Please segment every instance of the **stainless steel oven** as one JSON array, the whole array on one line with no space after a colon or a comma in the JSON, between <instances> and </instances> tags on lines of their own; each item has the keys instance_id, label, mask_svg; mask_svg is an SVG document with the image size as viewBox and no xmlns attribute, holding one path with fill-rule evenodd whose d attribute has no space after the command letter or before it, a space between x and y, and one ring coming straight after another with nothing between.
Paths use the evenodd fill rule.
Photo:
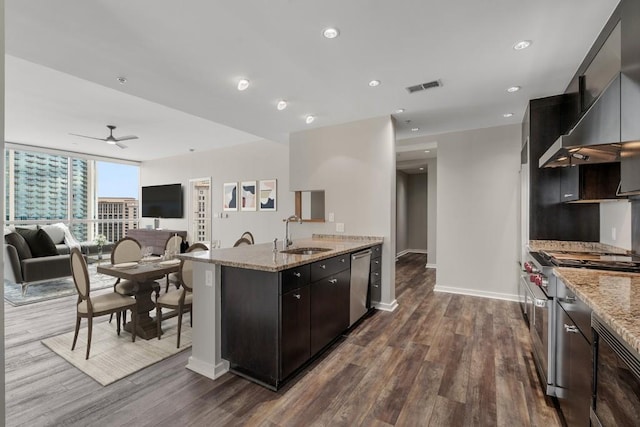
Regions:
<instances>
[{"instance_id":1,"label":"stainless steel oven","mask_svg":"<svg viewBox=\"0 0 640 427\"><path fill-rule=\"evenodd\" d=\"M637 352L628 346L594 314L592 315L591 325L594 331L594 339L593 343L594 353L594 397L590 415L592 425L608 427L617 426L640 426L640 416L638 412L640 407L640 357Z\"/></svg>"},{"instance_id":2,"label":"stainless steel oven","mask_svg":"<svg viewBox=\"0 0 640 427\"><path fill-rule=\"evenodd\" d=\"M555 396L555 314L554 299L556 286L555 282L556 278L552 273L552 268L543 264L540 259L536 259L536 253L530 252L524 265L525 270L520 278L521 305L524 317L528 321L534 359L544 391L547 395Z\"/></svg>"}]
</instances>

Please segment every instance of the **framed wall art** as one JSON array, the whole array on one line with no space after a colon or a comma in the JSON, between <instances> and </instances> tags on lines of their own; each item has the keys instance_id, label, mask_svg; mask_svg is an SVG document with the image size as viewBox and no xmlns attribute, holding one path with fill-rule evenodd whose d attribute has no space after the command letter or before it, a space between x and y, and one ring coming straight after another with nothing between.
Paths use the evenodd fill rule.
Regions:
<instances>
[{"instance_id":1,"label":"framed wall art","mask_svg":"<svg viewBox=\"0 0 640 427\"><path fill-rule=\"evenodd\" d=\"M237 211L238 207L238 185L236 181L232 183L223 183L223 211Z\"/></svg>"},{"instance_id":2,"label":"framed wall art","mask_svg":"<svg viewBox=\"0 0 640 427\"><path fill-rule=\"evenodd\" d=\"M256 185L256 181L242 181L240 189L240 193L241 211L255 211L256 209L257 202Z\"/></svg>"},{"instance_id":3,"label":"framed wall art","mask_svg":"<svg viewBox=\"0 0 640 427\"><path fill-rule=\"evenodd\" d=\"M268 180L263 180L259 181L259 207L261 211L277 211L277 179L270 179Z\"/></svg>"}]
</instances>

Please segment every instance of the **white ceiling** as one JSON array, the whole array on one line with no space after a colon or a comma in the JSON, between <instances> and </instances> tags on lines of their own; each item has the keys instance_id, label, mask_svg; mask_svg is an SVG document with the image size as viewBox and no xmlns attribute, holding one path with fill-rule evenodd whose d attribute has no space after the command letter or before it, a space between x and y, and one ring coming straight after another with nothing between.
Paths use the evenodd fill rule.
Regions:
<instances>
[{"instance_id":1,"label":"white ceiling","mask_svg":"<svg viewBox=\"0 0 640 427\"><path fill-rule=\"evenodd\" d=\"M391 114L398 118L397 139L520 122L529 99L562 93L616 5L618 0L542 0L530 2L461 0L457 1L413 0L247 0L231 2L212 1L124 0L5 0L6 65L6 141L137 160L145 160L263 139L286 142L291 132ZM108 123L118 126L115 136L137 134L141 139L126 142L127 150L68 135L74 133L105 137ZM409 95L404 87L440 78L443 87ZM342 36L327 41L320 33L326 26L338 26ZM530 49L514 51L512 45L523 38L534 41ZM241 76L251 80L249 89L241 93L234 87ZM289 108L278 112L274 106L281 97L291 102ZM312 126L304 123L306 113L318 116ZM520 85L522 90L510 95L505 88ZM373 89L366 84L376 78L383 84ZM120 86L115 77L126 76L128 83ZM501 117L507 111L515 114L510 118ZM400 107L406 112L393 114Z\"/></svg>"}]
</instances>

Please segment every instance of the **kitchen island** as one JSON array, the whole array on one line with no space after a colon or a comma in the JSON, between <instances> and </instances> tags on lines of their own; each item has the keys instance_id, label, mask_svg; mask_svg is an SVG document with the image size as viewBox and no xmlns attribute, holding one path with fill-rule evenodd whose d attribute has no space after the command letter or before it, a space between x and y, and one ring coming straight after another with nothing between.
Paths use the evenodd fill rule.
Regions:
<instances>
[{"instance_id":1,"label":"kitchen island","mask_svg":"<svg viewBox=\"0 0 640 427\"><path fill-rule=\"evenodd\" d=\"M296 240L292 248L319 248L325 251L302 255L282 253L280 244L275 252L273 243L253 245L184 254L180 258L194 261L194 281L192 354L186 367L209 378L216 379L230 369L275 390L289 374L295 371L304 358L300 356L300 346L295 343L291 354L297 354L296 361L293 365L282 367L283 348L289 344L282 341L282 295L290 293L294 299L304 301L306 291L311 288L305 280L305 271L309 270L308 281L321 276L311 274L311 267L315 265L330 276L327 281L338 285L336 289L342 289L340 300L345 297L344 288L346 265L349 254L367 248L375 247L379 251L384 239L376 237L352 237L338 238L334 236L315 235L311 238ZM295 310L289 314L290 325L305 324L294 317L301 314ZM319 338L317 351L321 350L326 342ZM329 332L321 328L325 338L336 331ZM344 307L344 301L336 301L336 305ZM310 337L309 346L314 332L309 330ZM302 293L290 292L302 288ZM224 357L231 357L231 365ZM237 325L245 325L244 329L239 329ZM348 299L348 278L346 295ZM320 291L326 297L328 293ZM278 323L274 326L274 317ZM241 336L246 333L252 336ZM255 326L264 323L262 327Z\"/></svg>"}]
</instances>

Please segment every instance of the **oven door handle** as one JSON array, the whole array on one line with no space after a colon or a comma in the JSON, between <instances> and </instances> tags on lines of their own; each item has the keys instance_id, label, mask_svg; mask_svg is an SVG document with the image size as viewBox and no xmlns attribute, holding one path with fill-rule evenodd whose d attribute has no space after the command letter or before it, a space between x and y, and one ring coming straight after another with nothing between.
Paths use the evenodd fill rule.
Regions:
<instances>
[{"instance_id":1,"label":"oven door handle","mask_svg":"<svg viewBox=\"0 0 640 427\"><path fill-rule=\"evenodd\" d=\"M549 299L539 287L530 283L525 282L530 294L533 298L534 305L542 308L546 307L549 303Z\"/></svg>"}]
</instances>

